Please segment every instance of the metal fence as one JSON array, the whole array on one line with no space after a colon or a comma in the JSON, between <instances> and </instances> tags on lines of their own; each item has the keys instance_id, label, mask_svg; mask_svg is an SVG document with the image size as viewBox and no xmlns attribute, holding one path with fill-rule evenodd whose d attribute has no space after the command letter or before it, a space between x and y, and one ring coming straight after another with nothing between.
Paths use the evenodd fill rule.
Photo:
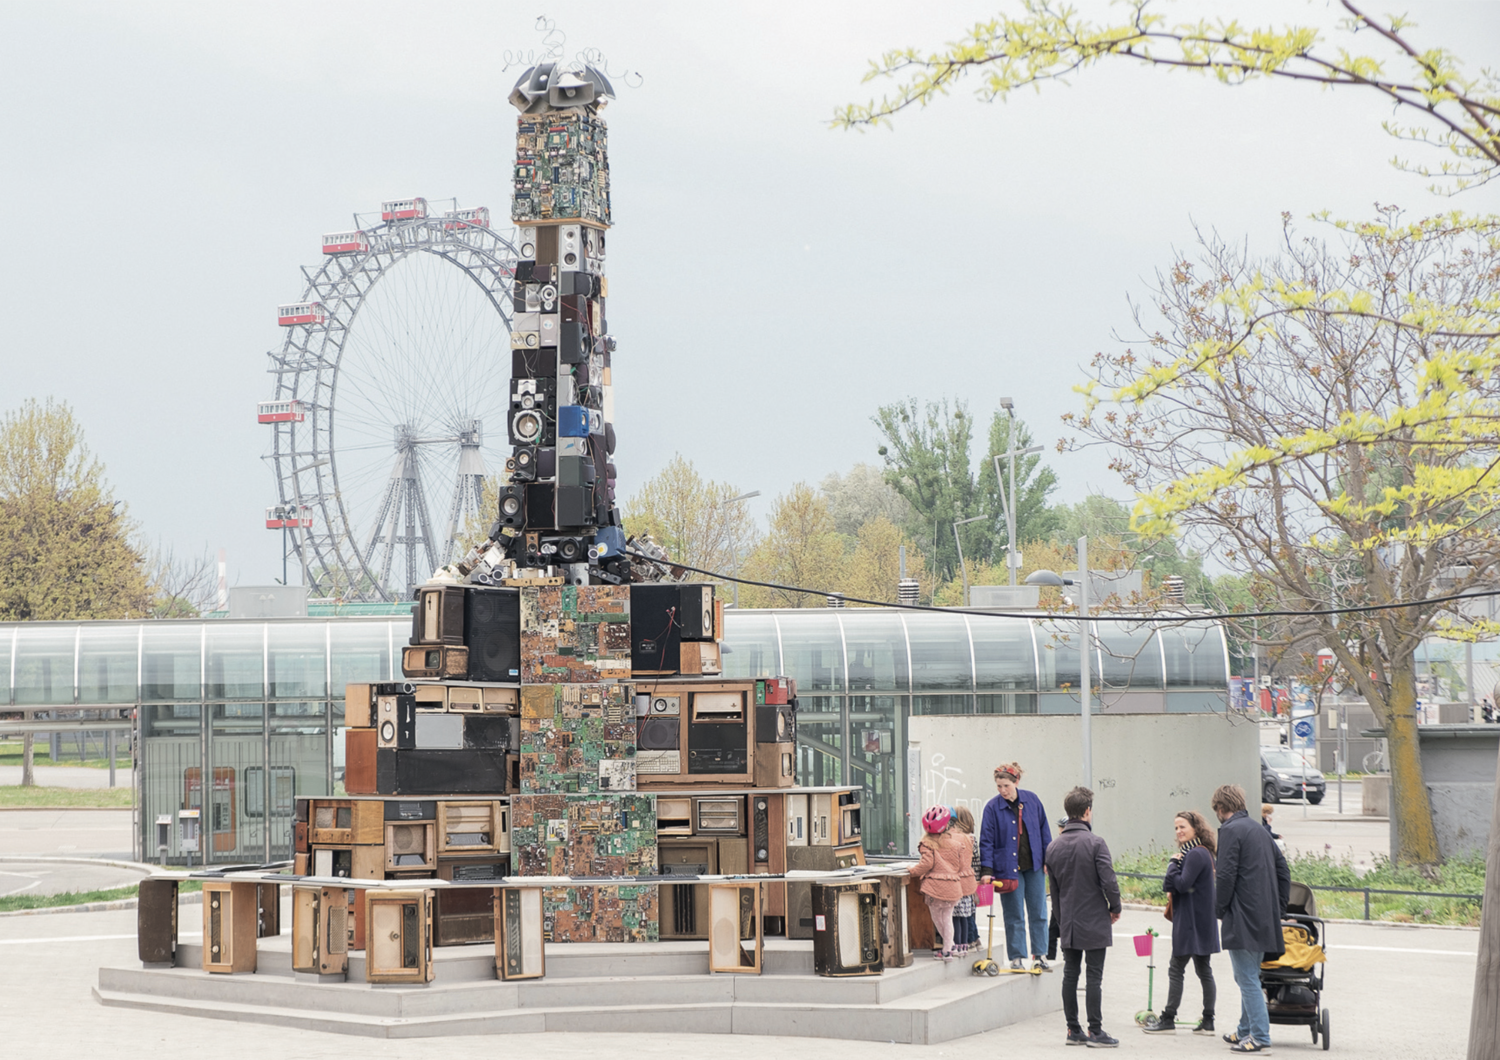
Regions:
<instances>
[{"instance_id":1,"label":"metal fence","mask_svg":"<svg viewBox=\"0 0 1500 1060\"><path fill-rule=\"evenodd\" d=\"M1371 920L1370 899L1371 894L1461 899L1482 904L1484 895L1441 892L1397 890L1376 888L1344 887L1308 884L1309 889L1315 892L1325 892L1363 894L1364 907L1363 920ZM1127 872L1116 872L1117 877L1158 880L1162 879L1162 875L1158 874Z\"/></svg>"}]
</instances>

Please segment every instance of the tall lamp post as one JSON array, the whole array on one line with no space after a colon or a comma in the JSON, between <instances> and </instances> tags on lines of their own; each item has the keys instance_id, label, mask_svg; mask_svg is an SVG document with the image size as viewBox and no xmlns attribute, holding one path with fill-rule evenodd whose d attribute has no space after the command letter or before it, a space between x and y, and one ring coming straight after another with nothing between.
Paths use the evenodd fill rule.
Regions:
<instances>
[{"instance_id":1,"label":"tall lamp post","mask_svg":"<svg viewBox=\"0 0 1500 1060\"><path fill-rule=\"evenodd\" d=\"M1020 557L1016 548L1017 518L1017 507L1015 491L1015 457L1036 454L1043 451L1042 445L1030 446L1020 450L1016 450L1013 427L1015 422L1013 400L1003 396L998 403L1006 411L1012 430L1008 432L1008 452L994 456L997 477L998 493L1007 519L1007 565L1009 572L1009 586L1016 586ZM1001 469L1001 459L1009 459L1008 489L1010 493L1008 503L1006 497L1007 487Z\"/></svg>"},{"instance_id":2,"label":"tall lamp post","mask_svg":"<svg viewBox=\"0 0 1500 1060\"><path fill-rule=\"evenodd\" d=\"M1087 551L1087 536L1078 538L1079 578L1077 582L1064 578L1050 570L1037 570L1026 578L1026 584L1059 587L1076 584L1079 588L1078 609L1083 642L1080 649L1080 672L1081 732L1083 786L1092 788L1091 713L1091 670L1092 636L1088 621L1089 610L1088 593L1089 573Z\"/></svg>"},{"instance_id":3,"label":"tall lamp post","mask_svg":"<svg viewBox=\"0 0 1500 1060\"><path fill-rule=\"evenodd\" d=\"M962 607L969 607L969 587L965 563L962 551L961 541L959 537L958 526L982 520L987 516L981 515L957 521L952 524L961 567L961 571L963 591Z\"/></svg>"},{"instance_id":4,"label":"tall lamp post","mask_svg":"<svg viewBox=\"0 0 1500 1060\"><path fill-rule=\"evenodd\" d=\"M710 507L714 509L722 508L760 496L760 490L754 490L715 504ZM738 543L736 540L735 551L735 573L737 578L740 574L740 568L741 560ZM738 608L738 592L739 584L737 580L733 585L732 594L732 606Z\"/></svg>"}]
</instances>

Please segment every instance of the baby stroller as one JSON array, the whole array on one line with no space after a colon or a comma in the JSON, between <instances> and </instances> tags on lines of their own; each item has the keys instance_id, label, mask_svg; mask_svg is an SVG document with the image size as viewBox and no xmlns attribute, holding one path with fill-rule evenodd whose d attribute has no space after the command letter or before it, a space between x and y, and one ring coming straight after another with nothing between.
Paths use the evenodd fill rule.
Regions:
<instances>
[{"instance_id":1,"label":"baby stroller","mask_svg":"<svg viewBox=\"0 0 1500 1060\"><path fill-rule=\"evenodd\" d=\"M1328 1010L1321 1006L1324 977L1325 956L1323 947L1325 922L1317 917L1314 894L1308 886L1292 882L1287 913L1281 922L1286 951L1281 957L1261 964L1260 981L1266 994L1269 1019L1272 1024L1304 1025L1310 1028L1313 1044L1321 1043L1324 1050L1330 1049L1330 1018Z\"/></svg>"}]
</instances>

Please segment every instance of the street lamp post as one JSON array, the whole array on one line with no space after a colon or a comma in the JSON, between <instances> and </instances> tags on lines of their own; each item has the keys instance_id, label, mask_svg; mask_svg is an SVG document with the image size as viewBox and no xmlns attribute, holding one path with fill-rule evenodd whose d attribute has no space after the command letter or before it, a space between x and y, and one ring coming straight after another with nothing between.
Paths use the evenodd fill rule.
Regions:
<instances>
[{"instance_id":1,"label":"street lamp post","mask_svg":"<svg viewBox=\"0 0 1500 1060\"><path fill-rule=\"evenodd\" d=\"M1008 433L1008 452L994 456L997 478L998 491L1001 503L1004 508L1007 522L1007 554L1006 561L1009 572L1009 586L1016 586L1019 555L1016 549L1016 527L1017 509L1015 490L1015 460L1017 456L1025 456L1042 452L1043 446L1030 446L1020 450L1015 449L1013 400L1007 397L1001 397L1000 404L1007 414L1012 429ZM1009 459L1008 483L1002 483L1001 463L1001 459ZM1008 504L1006 499L1007 486L1009 491Z\"/></svg>"},{"instance_id":2,"label":"street lamp post","mask_svg":"<svg viewBox=\"0 0 1500 1060\"><path fill-rule=\"evenodd\" d=\"M1092 787L1091 708L1091 673L1092 633L1088 622L1089 610L1088 588L1089 574L1086 535L1078 539L1079 578L1077 582L1064 578L1050 570L1037 570L1027 577L1026 584L1058 587L1078 584L1078 607L1082 640L1080 655L1081 738L1083 786Z\"/></svg>"},{"instance_id":3,"label":"street lamp post","mask_svg":"<svg viewBox=\"0 0 1500 1060\"><path fill-rule=\"evenodd\" d=\"M715 504L711 508L721 508L760 496L760 490L754 490ZM735 575L737 579L740 574L741 559L738 540L735 542ZM737 608L739 584L737 580L733 583L732 594L732 606Z\"/></svg>"},{"instance_id":4,"label":"street lamp post","mask_svg":"<svg viewBox=\"0 0 1500 1060\"><path fill-rule=\"evenodd\" d=\"M963 595L962 607L969 607L969 587L965 563L958 531L958 526L978 521L987 518L982 515L956 521L952 524L961 567Z\"/></svg>"}]
</instances>

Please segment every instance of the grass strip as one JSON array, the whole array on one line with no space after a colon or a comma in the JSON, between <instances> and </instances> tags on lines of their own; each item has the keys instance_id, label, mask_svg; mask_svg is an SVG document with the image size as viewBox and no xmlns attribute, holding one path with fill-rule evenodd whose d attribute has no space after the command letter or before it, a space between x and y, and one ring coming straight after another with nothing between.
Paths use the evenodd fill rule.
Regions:
<instances>
[{"instance_id":1,"label":"grass strip","mask_svg":"<svg viewBox=\"0 0 1500 1060\"><path fill-rule=\"evenodd\" d=\"M1321 887L1370 888L1419 892L1406 895L1371 894L1369 908L1371 921L1478 927L1480 920L1480 902L1476 900L1428 897L1424 892L1483 894L1485 883L1485 858L1477 853L1439 865L1431 879L1414 867L1394 865L1389 859L1380 857L1361 877L1348 857L1337 858L1326 855L1299 855L1288 860L1292 878L1314 888L1318 916L1340 919L1364 919L1365 894L1315 890ZM1169 854L1152 848L1144 852L1130 852L1115 859L1115 870L1164 876ZM1166 902L1160 879L1120 878L1122 897L1127 901L1164 906Z\"/></svg>"},{"instance_id":2,"label":"grass strip","mask_svg":"<svg viewBox=\"0 0 1500 1060\"><path fill-rule=\"evenodd\" d=\"M129 808L132 803L132 789L128 786L112 788L69 788L42 786L23 787L18 785L2 785L0 789L0 807L25 808L91 808L108 809Z\"/></svg>"}]
</instances>

